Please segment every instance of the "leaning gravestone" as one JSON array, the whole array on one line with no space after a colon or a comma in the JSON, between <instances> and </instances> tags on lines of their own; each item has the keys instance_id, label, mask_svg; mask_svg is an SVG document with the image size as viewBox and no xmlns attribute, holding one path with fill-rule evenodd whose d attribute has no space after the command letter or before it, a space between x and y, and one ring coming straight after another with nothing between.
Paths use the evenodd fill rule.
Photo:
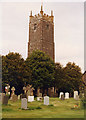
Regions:
<instances>
[{"instance_id":1,"label":"leaning gravestone","mask_svg":"<svg viewBox=\"0 0 86 120\"><path fill-rule=\"evenodd\" d=\"M77 94L78 96L78 91L74 91L74 99L76 99Z\"/></svg>"},{"instance_id":2,"label":"leaning gravestone","mask_svg":"<svg viewBox=\"0 0 86 120\"><path fill-rule=\"evenodd\" d=\"M27 99L26 98L22 98L21 101L21 109L27 109Z\"/></svg>"},{"instance_id":3,"label":"leaning gravestone","mask_svg":"<svg viewBox=\"0 0 86 120\"><path fill-rule=\"evenodd\" d=\"M69 99L69 93L67 91L65 94L65 99Z\"/></svg>"},{"instance_id":4,"label":"leaning gravestone","mask_svg":"<svg viewBox=\"0 0 86 120\"><path fill-rule=\"evenodd\" d=\"M7 105L8 103L9 96L6 95L2 97L2 104L3 104Z\"/></svg>"},{"instance_id":5,"label":"leaning gravestone","mask_svg":"<svg viewBox=\"0 0 86 120\"><path fill-rule=\"evenodd\" d=\"M50 97L46 96L44 98L44 105L49 105L49 98Z\"/></svg>"},{"instance_id":6,"label":"leaning gravestone","mask_svg":"<svg viewBox=\"0 0 86 120\"><path fill-rule=\"evenodd\" d=\"M62 92L60 92L60 94L59 98L61 98L61 95L65 94Z\"/></svg>"},{"instance_id":7,"label":"leaning gravestone","mask_svg":"<svg viewBox=\"0 0 86 120\"><path fill-rule=\"evenodd\" d=\"M64 94L61 95L61 100L64 100Z\"/></svg>"}]
</instances>

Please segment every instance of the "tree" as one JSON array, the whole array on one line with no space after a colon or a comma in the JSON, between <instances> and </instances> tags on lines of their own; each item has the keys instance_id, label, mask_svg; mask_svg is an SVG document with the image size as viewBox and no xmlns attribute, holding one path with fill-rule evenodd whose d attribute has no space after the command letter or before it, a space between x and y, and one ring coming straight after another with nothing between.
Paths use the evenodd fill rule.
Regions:
<instances>
[{"instance_id":1,"label":"tree","mask_svg":"<svg viewBox=\"0 0 86 120\"><path fill-rule=\"evenodd\" d=\"M32 72L32 79L30 83L31 85L32 83L33 87L37 89L39 87L40 88L47 89L52 86L53 86L54 74L54 66L55 68L54 63L50 58L50 57L45 54L44 52L37 50L38 51L33 51L29 58L26 59L26 66L30 67L30 69Z\"/></svg>"},{"instance_id":2,"label":"tree","mask_svg":"<svg viewBox=\"0 0 86 120\"><path fill-rule=\"evenodd\" d=\"M2 81L3 89L5 85L8 84L12 87L13 85L16 89L16 94L20 94L22 91L23 86L24 86L27 81L27 78L29 81L29 74L27 74L29 70L27 70L27 66L26 68L24 60L19 53L14 53L12 52L7 55L5 56L2 56Z\"/></svg>"},{"instance_id":3,"label":"tree","mask_svg":"<svg viewBox=\"0 0 86 120\"><path fill-rule=\"evenodd\" d=\"M74 63L68 62L64 68L64 72L65 76L64 81L64 87L63 87L65 90L66 91L74 92L72 91L77 90L79 91L80 83L81 85L81 80L82 76L81 69L79 66Z\"/></svg>"},{"instance_id":4,"label":"tree","mask_svg":"<svg viewBox=\"0 0 86 120\"><path fill-rule=\"evenodd\" d=\"M55 77L54 84L54 88L55 86L58 90L63 87L64 75L63 66L59 63L55 63L55 70L54 77Z\"/></svg>"}]
</instances>

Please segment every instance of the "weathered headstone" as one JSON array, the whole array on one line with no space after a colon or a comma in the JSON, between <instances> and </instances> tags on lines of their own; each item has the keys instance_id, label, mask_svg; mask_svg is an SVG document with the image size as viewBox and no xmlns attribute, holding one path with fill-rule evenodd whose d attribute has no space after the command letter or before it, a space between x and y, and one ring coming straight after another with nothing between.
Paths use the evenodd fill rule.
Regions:
<instances>
[{"instance_id":1,"label":"weathered headstone","mask_svg":"<svg viewBox=\"0 0 86 120\"><path fill-rule=\"evenodd\" d=\"M67 91L65 94L65 99L69 99L69 93Z\"/></svg>"},{"instance_id":2,"label":"weathered headstone","mask_svg":"<svg viewBox=\"0 0 86 120\"><path fill-rule=\"evenodd\" d=\"M22 98L21 101L21 109L27 109L27 99L26 98Z\"/></svg>"},{"instance_id":3,"label":"weathered headstone","mask_svg":"<svg viewBox=\"0 0 86 120\"><path fill-rule=\"evenodd\" d=\"M61 94L61 100L64 100L64 94Z\"/></svg>"},{"instance_id":4,"label":"weathered headstone","mask_svg":"<svg viewBox=\"0 0 86 120\"><path fill-rule=\"evenodd\" d=\"M60 94L59 98L61 98L61 95L65 94L62 92L60 92Z\"/></svg>"},{"instance_id":5,"label":"weathered headstone","mask_svg":"<svg viewBox=\"0 0 86 120\"><path fill-rule=\"evenodd\" d=\"M50 97L46 96L44 98L44 105L49 105L49 98Z\"/></svg>"},{"instance_id":6,"label":"weathered headstone","mask_svg":"<svg viewBox=\"0 0 86 120\"><path fill-rule=\"evenodd\" d=\"M28 102L33 102L34 100L34 96L28 96Z\"/></svg>"},{"instance_id":7,"label":"weathered headstone","mask_svg":"<svg viewBox=\"0 0 86 120\"><path fill-rule=\"evenodd\" d=\"M12 101L15 102L18 100L18 99L17 95L13 95L12 97Z\"/></svg>"},{"instance_id":8,"label":"weathered headstone","mask_svg":"<svg viewBox=\"0 0 86 120\"><path fill-rule=\"evenodd\" d=\"M14 94L15 96L14 90L15 92L15 88L13 87L11 88L12 92L10 99L11 101Z\"/></svg>"},{"instance_id":9,"label":"weathered headstone","mask_svg":"<svg viewBox=\"0 0 86 120\"><path fill-rule=\"evenodd\" d=\"M9 96L6 95L2 97L2 104L3 104L7 105L8 103Z\"/></svg>"},{"instance_id":10,"label":"weathered headstone","mask_svg":"<svg viewBox=\"0 0 86 120\"><path fill-rule=\"evenodd\" d=\"M76 95L78 95L78 91L74 91L74 99L76 99Z\"/></svg>"}]
</instances>

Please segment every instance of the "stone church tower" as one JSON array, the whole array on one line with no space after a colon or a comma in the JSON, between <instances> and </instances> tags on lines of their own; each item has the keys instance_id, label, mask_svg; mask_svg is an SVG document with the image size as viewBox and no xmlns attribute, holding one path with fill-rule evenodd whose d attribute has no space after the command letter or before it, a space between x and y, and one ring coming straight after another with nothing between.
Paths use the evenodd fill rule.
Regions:
<instances>
[{"instance_id":1,"label":"stone church tower","mask_svg":"<svg viewBox=\"0 0 86 120\"><path fill-rule=\"evenodd\" d=\"M49 55L52 59L53 61L54 59L54 24L53 20L54 16L53 15L53 11L51 11L51 16L45 14L43 10L43 8L41 5L41 10L39 14L38 12L38 14L34 16L32 14L32 10L31 12L29 18L30 16L29 23L29 35L28 50L28 57L32 52L33 50L37 50L37 49L42 51Z\"/></svg>"}]
</instances>

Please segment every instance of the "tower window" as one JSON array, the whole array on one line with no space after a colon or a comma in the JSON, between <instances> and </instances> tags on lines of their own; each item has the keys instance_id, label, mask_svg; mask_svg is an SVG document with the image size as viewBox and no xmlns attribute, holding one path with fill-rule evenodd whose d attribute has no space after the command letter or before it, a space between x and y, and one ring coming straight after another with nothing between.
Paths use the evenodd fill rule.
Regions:
<instances>
[{"instance_id":1,"label":"tower window","mask_svg":"<svg viewBox=\"0 0 86 120\"><path fill-rule=\"evenodd\" d=\"M34 30L36 30L37 24L34 24Z\"/></svg>"},{"instance_id":2,"label":"tower window","mask_svg":"<svg viewBox=\"0 0 86 120\"><path fill-rule=\"evenodd\" d=\"M49 24L47 24L47 30L49 28Z\"/></svg>"}]
</instances>

